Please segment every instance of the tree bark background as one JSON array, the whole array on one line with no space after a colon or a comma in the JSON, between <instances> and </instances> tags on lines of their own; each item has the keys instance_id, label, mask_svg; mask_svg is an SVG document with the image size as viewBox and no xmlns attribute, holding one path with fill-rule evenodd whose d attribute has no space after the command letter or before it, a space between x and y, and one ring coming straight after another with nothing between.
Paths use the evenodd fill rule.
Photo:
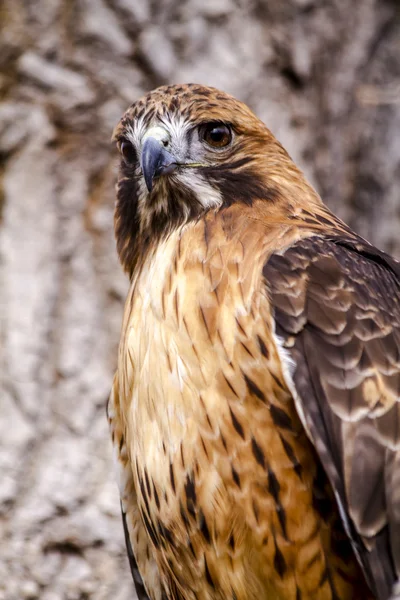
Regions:
<instances>
[{"instance_id":1,"label":"tree bark background","mask_svg":"<svg viewBox=\"0 0 400 600\"><path fill-rule=\"evenodd\" d=\"M370 241L400 257L400 5L397 0L89 0L2 0L0 6L0 319L0 600L40 599L45 600L126 600L135 598L125 551L104 406L115 369L122 308L127 285L117 260L113 235L113 211L117 156L110 143L111 131L126 107L146 91L163 83L193 81L218 86L250 104L302 167L330 207Z\"/></svg>"}]
</instances>

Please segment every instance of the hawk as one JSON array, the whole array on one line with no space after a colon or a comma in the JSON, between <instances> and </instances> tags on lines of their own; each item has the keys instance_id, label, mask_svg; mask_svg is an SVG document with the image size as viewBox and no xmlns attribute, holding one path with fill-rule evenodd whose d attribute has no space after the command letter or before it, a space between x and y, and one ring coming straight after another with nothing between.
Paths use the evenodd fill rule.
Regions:
<instances>
[{"instance_id":1,"label":"hawk","mask_svg":"<svg viewBox=\"0 0 400 600\"><path fill-rule=\"evenodd\" d=\"M387 600L400 573L400 263L368 243L331 213L277 140L245 104L216 89L190 84L158 88L130 106L113 133L121 156L114 227L120 260L131 281L125 307L117 370L107 408L119 479L123 517L130 564L140 600Z\"/></svg>"}]
</instances>

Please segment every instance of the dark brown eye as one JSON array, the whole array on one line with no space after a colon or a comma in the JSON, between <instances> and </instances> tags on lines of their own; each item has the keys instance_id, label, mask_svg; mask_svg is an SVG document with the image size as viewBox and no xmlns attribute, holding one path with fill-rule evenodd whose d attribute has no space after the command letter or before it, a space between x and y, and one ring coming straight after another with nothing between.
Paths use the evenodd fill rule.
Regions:
<instances>
[{"instance_id":1,"label":"dark brown eye","mask_svg":"<svg viewBox=\"0 0 400 600\"><path fill-rule=\"evenodd\" d=\"M227 125L219 123L210 123L203 126L202 137L207 144L215 148L221 148L225 147L229 145L232 139L232 134L231 130Z\"/></svg>"},{"instance_id":2,"label":"dark brown eye","mask_svg":"<svg viewBox=\"0 0 400 600\"><path fill-rule=\"evenodd\" d=\"M120 144L120 150L123 157L126 163L131 165L137 162L137 154L134 146L131 142L127 140L123 140Z\"/></svg>"}]
</instances>

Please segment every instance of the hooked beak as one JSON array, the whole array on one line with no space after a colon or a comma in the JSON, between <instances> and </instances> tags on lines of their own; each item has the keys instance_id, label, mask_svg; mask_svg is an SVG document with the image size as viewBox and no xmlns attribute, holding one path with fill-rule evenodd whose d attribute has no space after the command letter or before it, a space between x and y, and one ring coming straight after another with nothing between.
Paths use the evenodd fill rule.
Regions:
<instances>
[{"instance_id":1,"label":"hooked beak","mask_svg":"<svg viewBox=\"0 0 400 600\"><path fill-rule=\"evenodd\" d=\"M151 192L154 178L164 174L171 173L176 168L177 164L175 157L166 150L161 140L159 140L154 137L147 137L143 144L141 158L141 165L143 174L148 191Z\"/></svg>"}]
</instances>

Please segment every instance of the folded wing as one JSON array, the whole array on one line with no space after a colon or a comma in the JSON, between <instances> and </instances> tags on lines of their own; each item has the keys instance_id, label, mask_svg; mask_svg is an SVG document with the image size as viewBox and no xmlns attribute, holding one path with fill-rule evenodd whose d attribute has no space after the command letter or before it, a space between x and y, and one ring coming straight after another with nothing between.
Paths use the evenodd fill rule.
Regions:
<instances>
[{"instance_id":1,"label":"folded wing","mask_svg":"<svg viewBox=\"0 0 400 600\"><path fill-rule=\"evenodd\" d=\"M346 529L372 589L380 600L388 598L394 582L400 575L400 264L361 240L315 236L298 242L283 253L273 255L265 266L264 275L269 288L276 321L276 332L294 363L291 383L296 400L296 407L332 484Z\"/></svg>"}]
</instances>

